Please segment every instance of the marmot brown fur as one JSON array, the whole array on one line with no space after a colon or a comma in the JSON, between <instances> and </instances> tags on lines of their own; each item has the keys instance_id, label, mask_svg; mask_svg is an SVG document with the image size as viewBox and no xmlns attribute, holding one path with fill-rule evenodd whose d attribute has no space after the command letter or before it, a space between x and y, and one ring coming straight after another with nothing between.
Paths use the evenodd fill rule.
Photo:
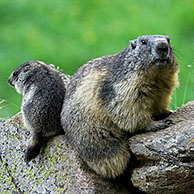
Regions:
<instances>
[{"instance_id":1,"label":"marmot brown fur","mask_svg":"<svg viewBox=\"0 0 194 194\"><path fill-rule=\"evenodd\" d=\"M114 55L106 56L92 60L82 66L74 75L67 89L63 105L61 120L62 126L70 143L84 161L97 173L104 177L114 178L122 174L126 168L130 158L130 150L127 141L127 134L133 134L139 131L165 128L168 124L163 121L156 121L169 115L168 107L173 90L178 84L177 78L178 66L175 55L171 46L169 37L160 35L154 35L152 36L143 36L133 40L129 46L119 53Z\"/></svg>"}]
</instances>

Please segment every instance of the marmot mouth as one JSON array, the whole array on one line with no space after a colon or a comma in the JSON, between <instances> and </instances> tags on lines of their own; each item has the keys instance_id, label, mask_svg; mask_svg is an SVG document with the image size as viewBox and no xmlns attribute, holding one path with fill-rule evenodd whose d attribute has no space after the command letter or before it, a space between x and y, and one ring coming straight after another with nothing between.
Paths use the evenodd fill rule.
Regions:
<instances>
[{"instance_id":1,"label":"marmot mouth","mask_svg":"<svg viewBox=\"0 0 194 194\"><path fill-rule=\"evenodd\" d=\"M169 59L168 58L164 59L166 58L159 58L155 60L154 59L154 64L159 65L161 65L169 63Z\"/></svg>"}]
</instances>

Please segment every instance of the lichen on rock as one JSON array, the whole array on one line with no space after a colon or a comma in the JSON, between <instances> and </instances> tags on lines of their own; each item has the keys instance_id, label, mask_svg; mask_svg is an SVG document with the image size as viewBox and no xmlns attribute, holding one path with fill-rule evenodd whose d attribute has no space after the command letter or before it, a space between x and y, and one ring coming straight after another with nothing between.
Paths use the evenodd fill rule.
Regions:
<instances>
[{"instance_id":1,"label":"lichen on rock","mask_svg":"<svg viewBox=\"0 0 194 194\"><path fill-rule=\"evenodd\" d=\"M24 155L30 136L30 132L24 128L21 117L21 112L10 119L0 122L0 151L1 155L0 166L0 193L25 193L30 194L39 193L44 194L48 193L52 194L63 193L111 193L126 193L124 189L119 188L111 183L110 181L102 179L94 173L90 171L84 163L83 163L66 142L65 136L58 136L49 141L47 147L46 145L39 155L28 164L24 163Z\"/></svg>"},{"instance_id":2,"label":"lichen on rock","mask_svg":"<svg viewBox=\"0 0 194 194\"><path fill-rule=\"evenodd\" d=\"M0 193L20 193L33 194L37 193L46 194L66 193L101 194L111 194L115 193L119 194L130 193L125 188L120 186L109 180L103 179L97 175L86 166L66 142L65 136L58 136L49 141L39 155L28 164L24 163L24 155L30 136L30 132L24 128L20 112L16 115L9 120L0 121ZM136 161L131 170L132 174L131 179L135 187L147 193L153 193L160 194L164 193L173 194L178 194L185 193L190 194L194 193L194 101L178 109L167 119L171 120L173 124L169 127L163 130L155 132L144 133L131 137L129 141L129 145Z\"/></svg>"}]
</instances>

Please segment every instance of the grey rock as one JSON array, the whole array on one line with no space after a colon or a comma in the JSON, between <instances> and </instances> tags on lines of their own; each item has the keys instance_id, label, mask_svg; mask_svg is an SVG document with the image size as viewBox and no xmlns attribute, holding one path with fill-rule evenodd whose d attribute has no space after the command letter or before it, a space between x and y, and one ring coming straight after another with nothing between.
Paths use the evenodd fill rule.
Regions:
<instances>
[{"instance_id":1,"label":"grey rock","mask_svg":"<svg viewBox=\"0 0 194 194\"><path fill-rule=\"evenodd\" d=\"M93 172L83 163L66 142L65 136L58 136L52 139L39 155L28 164L24 163L24 153L26 149L30 134L28 130L24 128L20 113L9 119L0 122L0 193L22 193L33 194L37 193L48 194L62 193L105 194L119 194L130 193L123 188L110 181L101 178ZM137 159L134 169L132 171L132 176L131 180L136 187L144 192L160 194L160 193L175 194L185 193L190 194L194 193L194 101L178 109L168 119L174 121L169 128L156 132L151 132L137 135L130 138L129 142L131 150Z\"/></svg>"},{"instance_id":2,"label":"grey rock","mask_svg":"<svg viewBox=\"0 0 194 194\"><path fill-rule=\"evenodd\" d=\"M30 132L24 128L21 118L21 112L10 119L0 122L0 189L0 193L7 193L46 194L55 194L59 193L76 194L95 193L100 194L105 193L110 194L117 193L121 194L128 193L124 188L115 185L110 181L102 179L94 173L90 171L87 167L67 144L64 136L58 136L52 139L40 154L27 165L24 161L24 154L30 137Z\"/></svg>"},{"instance_id":3,"label":"grey rock","mask_svg":"<svg viewBox=\"0 0 194 194\"><path fill-rule=\"evenodd\" d=\"M184 106L176 110L170 117L166 118L173 121L173 124L169 128L153 133L147 133L135 136L130 139L130 147L133 153L137 157L138 165L133 171L131 181L132 179L133 184L141 190L150 193L165 194L163 193L174 194L178 194L185 193L189 194L194 193L194 102L189 102Z\"/></svg>"}]
</instances>

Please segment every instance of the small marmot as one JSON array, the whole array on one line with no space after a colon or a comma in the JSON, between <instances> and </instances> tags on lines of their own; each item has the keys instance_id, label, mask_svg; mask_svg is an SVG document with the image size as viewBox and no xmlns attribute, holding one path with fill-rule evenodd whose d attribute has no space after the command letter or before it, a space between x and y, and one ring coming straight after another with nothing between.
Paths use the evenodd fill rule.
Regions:
<instances>
[{"instance_id":1,"label":"small marmot","mask_svg":"<svg viewBox=\"0 0 194 194\"><path fill-rule=\"evenodd\" d=\"M39 61L29 61L19 66L14 72L13 72L9 78L8 82L23 96L21 108L22 116L25 127L30 130L32 134L32 138L28 146L27 151L25 157L25 161L29 162L32 159L36 157L39 153L41 148L48 140L50 138L55 135L64 134L64 130L61 128L60 119L60 115L65 94L67 85L68 85L69 81L68 77L56 69L52 66Z\"/></svg>"},{"instance_id":2,"label":"small marmot","mask_svg":"<svg viewBox=\"0 0 194 194\"><path fill-rule=\"evenodd\" d=\"M127 134L133 134L142 130L162 129L169 125L163 121L155 121L166 117L170 114L168 108L170 101L170 97L174 89L178 84L177 76L178 72L178 66L175 55L171 46L169 37L160 35L153 35L151 36L142 36L132 41L130 45L118 54L103 57L92 60L85 64L76 72L67 88L61 115L61 122L62 126L65 130L68 141L86 163L98 174L104 177L110 178L114 178L122 174L126 169L131 157L130 150L127 141Z\"/></svg>"}]
</instances>

